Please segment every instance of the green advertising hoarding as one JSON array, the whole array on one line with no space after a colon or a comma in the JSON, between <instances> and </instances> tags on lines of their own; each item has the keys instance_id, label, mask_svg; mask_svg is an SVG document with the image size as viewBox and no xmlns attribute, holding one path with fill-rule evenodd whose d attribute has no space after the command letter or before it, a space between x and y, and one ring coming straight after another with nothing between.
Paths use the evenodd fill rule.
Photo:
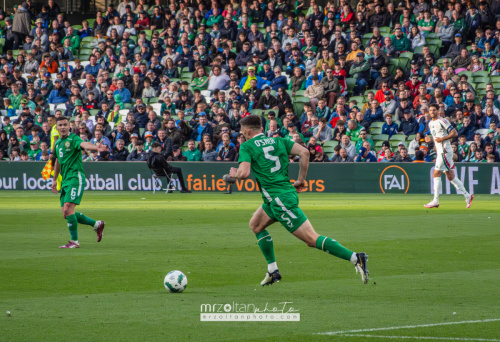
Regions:
<instances>
[{"instance_id":1,"label":"green advertising hoarding","mask_svg":"<svg viewBox=\"0 0 500 342\"><path fill-rule=\"evenodd\" d=\"M305 191L337 193L432 193L432 173L434 164L426 163L311 163L309 169ZM155 183L146 163L133 162L84 163L87 184L85 190L108 191L152 191ZM43 180L40 175L45 163L33 162L2 162L0 166L0 190L50 190L52 180ZM236 163L185 162L187 163L171 163L182 168L187 187L193 191L226 191L227 187L222 179L231 167L237 167ZM458 163L455 172L469 192L479 194L500 194L500 164L478 163ZM252 177L246 180L238 181L233 187L233 191L258 191L258 186ZM456 189L443 177L443 194L456 194ZM289 175L292 182L298 174L298 164L291 164ZM160 186L156 185L158 191Z\"/></svg>"}]
</instances>

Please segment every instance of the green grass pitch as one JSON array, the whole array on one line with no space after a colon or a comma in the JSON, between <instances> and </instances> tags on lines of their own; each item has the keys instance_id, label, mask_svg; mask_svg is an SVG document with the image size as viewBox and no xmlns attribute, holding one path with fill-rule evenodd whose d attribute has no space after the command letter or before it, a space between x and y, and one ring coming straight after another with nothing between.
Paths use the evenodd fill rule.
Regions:
<instances>
[{"instance_id":1,"label":"green grass pitch","mask_svg":"<svg viewBox=\"0 0 500 342\"><path fill-rule=\"evenodd\" d=\"M90 227L79 225L80 249L64 250L56 248L68 241L69 235L58 205L58 196L48 192L14 192L2 191L0 197L0 341L163 341L174 338L178 341L382 341L412 340L441 341L500 341L499 248L500 199L495 196L477 195L471 209L467 210L462 196L441 196L441 208L429 210L422 207L431 196L412 195L300 194L301 206L318 233L332 237L350 249L369 253L370 284L363 285L351 264L305 245L276 224L268 228L274 240L277 260L284 281L265 288L258 286L266 270L265 261L248 226L248 220L261 202L260 194L158 194L136 192L108 193L86 192L78 210L93 218L106 220L103 242L97 243L95 234ZM200 322L200 305L229 303L252 304L258 307L270 306L287 301L302 314L300 322ZM188 277L188 287L183 294L170 294L164 288L163 279L167 272L176 269L183 271Z\"/></svg>"}]
</instances>

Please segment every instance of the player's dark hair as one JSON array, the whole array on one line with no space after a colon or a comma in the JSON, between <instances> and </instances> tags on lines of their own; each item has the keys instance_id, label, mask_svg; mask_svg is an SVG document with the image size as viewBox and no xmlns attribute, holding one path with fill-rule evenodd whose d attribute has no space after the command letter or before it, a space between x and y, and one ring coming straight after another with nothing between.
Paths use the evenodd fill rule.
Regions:
<instances>
[{"instance_id":1,"label":"player's dark hair","mask_svg":"<svg viewBox=\"0 0 500 342\"><path fill-rule=\"evenodd\" d=\"M242 119L240 122L241 127L245 126L254 130L260 130L262 129L261 122L261 118L258 116L254 114L252 114Z\"/></svg>"},{"instance_id":2,"label":"player's dark hair","mask_svg":"<svg viewBox=\"0 0 500 342\"><path fill-rule=\"evenodd\" d=\"M151 146L151 148L156 148L161 147L161 144L156 142L154 142Z\"/></svg>"},{"instance_id":3,"label":"player's dark hair","mask_svg":"<svg viewBox=\"0 0 500 342\"><path fill-rule=\"evenodd\" d=\"M430 104L429 107L430 109L432 107L436 109L437 110L439 110L439 105L437 104Z\"/></svg>"},{"instance_id":4,"label":"player's dark hair","mask_svg":"<svg viewBox=\"0 0 500 342\"><path fill-rule=\"evenodd\" d=\"M62 116L56 119L56 123L60 121L65 121L65 120L69 121L70 120L66 117L64 116Z\"/></svg>"}]
</instances>

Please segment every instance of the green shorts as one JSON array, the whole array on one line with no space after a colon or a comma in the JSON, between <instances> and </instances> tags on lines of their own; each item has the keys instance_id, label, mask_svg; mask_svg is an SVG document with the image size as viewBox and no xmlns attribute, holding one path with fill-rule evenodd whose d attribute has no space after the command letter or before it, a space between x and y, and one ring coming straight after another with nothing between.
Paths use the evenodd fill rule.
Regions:
<instances>
[{"instance_id":1,"label":"green shorts","mask_svg":"<svg viewBox=\"0 0 500 342\"><path fill-rule=\"evenodd\" d=\"M62 182L61 188L60 201L61 207L63 207L65 202L74 203L77 205L79 205L83 196L84 189L85 185L85 180L80 181L79 179L72 179Z\"/></svg>"},{"instance_id":2,"label":"green shorts","mask_svg":"<svg viewBox=\"0 0 500 342\"><path fill-rule=\"evenodd\" d=\"M289 192L278 196L272 202L263 204L262 208L271 219L280 223L291 233L298 229L307 219L306 215L303 212L298 206L299 202L298 194L295 192Z\"/></svg>"}]
</instances>

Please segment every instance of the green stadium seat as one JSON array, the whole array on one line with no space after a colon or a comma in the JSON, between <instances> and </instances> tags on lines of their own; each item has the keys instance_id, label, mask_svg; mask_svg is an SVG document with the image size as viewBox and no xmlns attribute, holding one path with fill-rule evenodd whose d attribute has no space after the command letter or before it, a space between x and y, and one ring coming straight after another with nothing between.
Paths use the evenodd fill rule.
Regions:
<instances>
[{"instance_id":1,"label":"green stadium seat","mask_svg":"<svg viewBox=\"0 0 500 342\"><path fill-rule=\"evenodd\" d=\"M139 128L139 132L141 137L142 137L145 131L145 128Z\"/></svg>"},{"instance_id":2,"label":"green stadium seat","mask_svg":"<svg viewBox=\"0 0 500 342\"><path fill-rule=\"evenodd\" d=\"M147 105L147 104L151 104L158 103L159 99L158 97L153 97L149 98L143 97L142 100L143 98L143 103Z\"/></svg>"},{"instance_id":3,"label":"green stadium seat","mask_svg":"<svg viewBox=\"0 0 500 342\"><path fill-rule=\"evenodd\" d=\"M78 57L81 61L88 61L90 56L90 54L82 54L80 53Z\"/></svg>"},{"instance_id":4,"label":"green stadium seat","mask_svg":"<svg viewBox=\"0 0 500 342\"><path fill-rule=\"evenodd\" d=\"M353 101L353 100L357 101L357 103L358 107L365 103L366 101L365 102L365 97L363 96L353 96L351 97L350 97L349 101Z\"/></svg>"},{"instance_id":5,"label":"green stadium seat","mask_svg":"<svg viewBox=\"0 0 500 342\"><path fill-rule=\"evenodd\" d=\"M365 38L369 39L373 37L373 33L367 33L363 35L363 38Z\"/></svg>"},{"instance_id":6,"label":"green stadium seat","mask_svg":"<svg viewBox=\"0 0 500 342\"><path fill-rule=\"evenodd\" d=\"M94 23L96 20L97 19L86 19L87 23L88 21L89 27L90 27L92 28Z\"/></svg>"},{"instance_id":7,"label":"green stadium seat","mask_svg":"<svg viewBox=\"0 0 500 342\"><path fill-rule=\"evenodd\" d=\"M84 37L81 41L81 43L85 42L89 43L93 41L94 39L94 37L90 36L86 37Z\"/></svg>"},{"instance_id":8,"label":"green stadium seat","mask_svg":"<svg viewBox=\"0 0 500 342\"><path fill-rule=\"evenodd\" d=\"M381 127L377 127L373 128L370 127L370 132L372 136L379 135L381 134L382 130L382 128Z\"/></svg>"},{"instance_id":9,"label":"green stadium seat","mask_svg":"<svg viewBox=\"0 0 500 342\"><path fill-rule=\"evenodd\" d=\"M304 106L305 103L301 102L293 102L293 105L294 113L299 116L302 114Z\"/></svg>"},{"instance_id":10,"label":"green stadium seat","mask_svg":"<svg viewBox=\"0 0 500 342\"><path fill-rule=\"evenodd\" d=\"M339 144L340 143L336 140L328 140L330 141L326 141L323 145L323 147L331 147L333 148Z\"/></svg>"},{"instance_id":11,"label":"green stadium seat","mask_svg":"<svg viewBox=\"0 0 500 342\"><path fill-rule=\"evenodd\" d=\"M82 49L80 50L80 54L90 54L88 55L92 54L92 49L88 48L90 49Z\"/></svg>"},{"instance_id":12,"label":"green stadium seat","mask_svg":"<svg viewBox=\"0 0 500 342\"><path fill-rule=\"evenodd\" d=\"M250 114L253 114L261 116L263 111L262 109L252 109L251 111L250 109Z\"/></svg>"},{"instance_id":13,"label":"green stadium seat","mask_svg":"<svg viewBox=\"0 0 500 342\"><path fill-rule=\"evenodd\" d=\"M370 128L382 128L384 124L384 122L373 122L370 126Z\"/></svg>"},{"instance_id":14,"label":"green stadium seat","mask_svg":"<svg viewBox=\"0 0 500 342\"><path fill-rule=\"evenodd\" d=\"M310 98L309 97L301 96L295 96L294 101L298 103L306 103L310 102Z\"/></svg>"},{"instance_id":15,"label":"green stadium seat","mask_svg":"<svg viewBox=\"0 0 500 342\"><path fill-rule=\"evenodd\" d=\"M398 59L394 58L389 59L389 60L387 65L389 74L394 75L395 75L397 67L401 66L404 70L408 70L407 69L406 65L408 64L409 66L409 60L405 58Z\"/></svg>"},{"instance_id":16,"label":"green stadium seat","mask_svg":"<svg viewBox=\"0 0 500 342\"><path fill-rule=\"evenodd\" d=\"M73 29L76 31L78 31L82 29L84 27L81 25L72 25Z\"/></svg>"},{"instance_id":17,"label":"green stadium seat","mask_svg":"<svg viewBox=\"0 0 500 342\"><path fill-rule=\"evenodd\" d=\"M420 47L416 47L413 51L414 54L422 54L423 48L423 46L418 46Z\"/></svg>"},{"instance_id":18,"label":"green stadium seat","mask_svg":"<svg viewBox=\"0 0 500 342\"><path fill-rule=\"evenodd\" d=\"M389 140L389 136L386 134L376 134L378 135L373 135L373 137L373 139L378 141L380 140L382 141ZM373 131L372 133L373 134Z\"/></svg>"},{"instance_id":19,"label":"green stadium seat","mask_svg":"<svg viewBox=\"0 0 500 342\"><path fill-rule=\"evenodd\" d=\"M375 94L376 94L378 90L376 89L368 89L364 91L364 96L367 96L370 91L371 91Z\"/></svg>"},{"instance_id":20,"label":"green stadium seat","mask_svg":"<svg viewBox=\"0 0 500 342\"><path fill-rule=\"evenodd\" d=\"M490 76L490 82L495 83L500 83L500 76Z\"/></svg>"},{"instance_id":21,"label":"green stadium seat","mask_svg":"<svg viewBox=\"0 0 500 342\"><path fill-rule=\"evenodd\" d=\"M327 159L332 159L335 153L334 151L330 152L325 152L325 155L329 158Z\"/></svg>"},{"instance_id":22,"label":"green stadium seat","mask_svg":"<svg viewBox=\"0 0 500 342\"><path fill-rule=\"evenodd\" d=\"M397 134L393 135L390 139L392 141L406 141L406 136L403 134Z\"/></svg>"},{"instance_id":23,"label":"green stadium seat","mask_svg":"<svg viewBox=\"0 0 500 342\"><path fill-rule=\"evenodd\" d=\"M325 153L330 152L334 152L334 147L330 146L326 146L328 147L323 147L323 152Z\"/></svg>"},{"instance_id":24,"label":"green stadium seat","mask_svg":"<svg viewBox=\"0 0 500 342\"><path fill-rule=\"evenodd\" d=\"M415 134L408 136L408 137L407 141L411 141L415 139L416 138L416 134Z\"/></svg>"},{"instance_id":25,"label":"green stadium seat","mask_svg":"<svg viewBox=\"0 0 500 342\"><path fill-rule=\"evenodd\" d=\"M458 74L459 76L464 75L464 74L468 76L469 79L473 78L472 77L472 72L470 71L463 71Z\"/></svg>"},{"instance_id":26,"label":"green stadium seat","mask_svg":"<svg viewBox=\"0 0 500 342\"><path fill-rule=\"evenodd\" d=\"M100 111L97 109L91 109L90 111L89 109L89 114L92 116L98 115L96 114Z\"/></svg>"},{"instance_id":27,"label":"green stadium seat","mask_svg":"<svg viewBox=\"0 0 500 342\"><path fill-rule=\"evenodd\" d=\"M391 31L390 27L380 27L379 29L381 33L390 33Z\"/></svg>"},{"instance_id":28,"label":"green stadium seat","mask_svg":"<svg viewBox=\"0 0 500 342\"><path fill-rule=\"evenodd\" d=\"M295 92L295 95L296 97L303 96L305 92L305 90L299 90Z\"/></svg>"},{"instance_id":29,"label":"green stadium seat","mask_svg":"<svg viewBox=\"0 0 500 342\"><path fill-rule=\"evenodd\" d=\"M347 90L348 93L352 93L354 88L356 84L356 80L353 78L346 78L346 82Z\"/></svg>"},{"instance_id":30,"label":"green stadium seat","mask_svg":"<svg viewBox=\"0 0 500 342\"><path fill-rule=\"evenodd\" d=\"M484 77L488 77L489 79L489 75L487 71L476 71L473 75L474 78Z\"/></svg>"}]
</instances>

